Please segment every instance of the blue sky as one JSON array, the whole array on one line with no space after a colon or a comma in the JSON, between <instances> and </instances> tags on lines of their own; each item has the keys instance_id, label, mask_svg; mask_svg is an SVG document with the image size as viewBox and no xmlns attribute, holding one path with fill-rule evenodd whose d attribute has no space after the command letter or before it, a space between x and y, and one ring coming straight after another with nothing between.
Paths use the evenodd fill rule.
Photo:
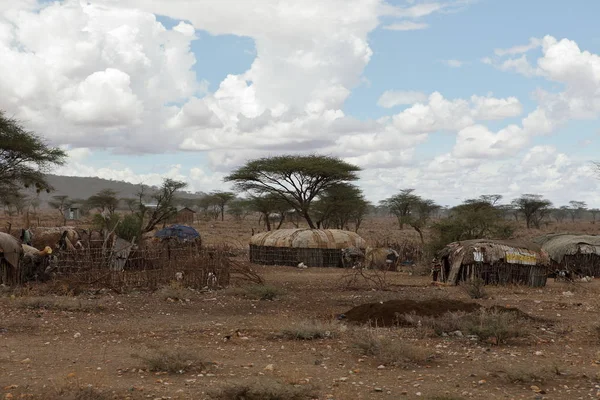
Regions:
<instances>
[{"instance_id":1,"label":"blue sky","mask_svg":"<svg viewBox=\"0 0 600 400\"><path fill-rule=\"evenodd\" d=\"M32 130L42 126L50 141L72 150L72 164L58 173L98 176L155 183L166 175L190 181L191 190L223 189L222 176L248 159L272 153L273 145L288 151L299 151L298 140L326 144L300 147L303 151L337 155L365 169L360 184L374 202L400 189L422 184L421 193L445 203L471 196L473 191L504 191L507 197L534 190L562 204L572 195L600 205L589 161L598 157L599 136L597 96L592 89L600 83L590 72L600 67L600 34L596 27L600 3L529 0L395 0L375 2L367 0L248 1L243 3L178 1L92 0L87 5L74 0L46 1L29 15L0 10L0 21L16 39L6 42L8 68L28 69L32 79L58 84L31 94L7 74L0 81L7 94L0 106L31 123ZM384 93L416 92L417 99L388 108L377 105ZM490 187L464 184L464 175L481 177ZM474 95L494 106L486 111L468 100ZM43 27L50 42L25 33ZM340 132L331 123L342 121L342 114L350 120ZM426 97L435 92L443 96L441 105ZM415 29L389 30L389 25L411 26ZM35 53L39 68L31 65L30 54ZM97 54L79 50L90 46ZM122 139L114 146L115 133ZM496 55L495 49L511 49ZM72 56L75 70L66 60ZM453 189L442 189L441 181Z\"/></svg>"}]
</instances>

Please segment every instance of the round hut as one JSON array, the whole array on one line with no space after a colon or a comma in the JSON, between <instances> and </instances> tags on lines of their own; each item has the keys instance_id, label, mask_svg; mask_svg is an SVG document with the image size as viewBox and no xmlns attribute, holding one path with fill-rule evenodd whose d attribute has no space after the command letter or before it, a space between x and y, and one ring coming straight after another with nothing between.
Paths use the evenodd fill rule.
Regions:
<instances>
[{"instance_id":1,"label":"round hut","mask_svg":"<svg viewBox=\"0 0 600 400\"><path fill-rule=\"evenodd\" d=\"M547 278L547 271L550 261L548 254L538 244L524 241L506 240L475 239L451 243L437 253L435 261L441 264L440 276L441 281L453 284L478 278L482 279L485 284L525 284L535 287L545 286Z\"/></svg>"},{"instance_id":2,"label":"round hut","mask_svg":"<svg viewBox=\"0 0 600 400\"><path fill-rule=\"evenodd\" d=\"M250 261L257 264L268 265L281 265L296 266L301 262L310 267L342 267L342 249L353 247L360 249L364 252L366 245L365 240L355 233L348 231L333 229L282 229L256 234L250 240Z\"/></svg>"},{"instance_id":3,"label":"round hut","mask_svg":"<svg viewBox=\"0 0 600 400\"><path fill-rule=\"evenodd\" d=\"M600 236L596 235L566 234L550 234L539 237L533 240L541 246L549 255L555 267L567 270L581 276L587 276L600 277Z\"/></svg>"}]
</instances>

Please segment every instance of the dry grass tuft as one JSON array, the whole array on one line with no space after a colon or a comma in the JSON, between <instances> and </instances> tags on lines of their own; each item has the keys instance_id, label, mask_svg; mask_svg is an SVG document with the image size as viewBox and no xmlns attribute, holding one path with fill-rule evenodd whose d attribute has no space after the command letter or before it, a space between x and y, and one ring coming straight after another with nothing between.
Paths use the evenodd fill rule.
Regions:
<instances>
[{"instance_id":1,"label":"dry grass tuft","mask_svg":"<svg viewBox=\"0 0 600 400\"><path fill-rule=\"evenodd\" d=\"M202 360L196 355L180 350L162 350L150 355L141 355L133 354L132 357L140 359L145 362L147 369L152 372L164 372L174 374L182 374L187 372L200 371L204 371L213 364Z\"/></svg>"},{"instance_id":2,"label":"dry grass tuft","mask_svg":"<svg viewBox=\"0 0 600 400\"><path fill-rule=\"evenodd\" d=\"M245 287L245 294L250 297L261 300L268 300L272 301L284 294L283 290L280 289L271 285L253 285Z\"/></svg>"},{"instance_id":3,"label":"dry grass tuft","mask_svg":"<svg viewBox=\"0 0 600 400\"><path fill-rule=\"evenodd\" d=\"M285 384L275 381L260 381L262 382L235 384L227 385L217 392L213 394L212 398L219 400L309 400L318 398L315 388L309 385L293 385Z\"/></svg>"},{"instance_id":4,"label":"dry grass tuft","mask_svg":"<svg viewBox=\"0 0 600 400\"><path fill-rule=\"evenodd\" d=\"M292 328L282 330L280 334L276 335L276 337L292 340L304 340L327 339L331 339L337 337L339 334L341 329L341 325L335 322L307 321L301 321Z\"/></svg>"},{"instance_id":5,"label":"dry grass tuft","mask_svg":"<svg viewBox=\"0 0 600 400\"><path fill-rule=\"evenodd\" d=\"M380 363L390 366L404 366L423 363L432 360L433 356L430 351L398 340L393 340L387 337L382 337L377 335L375 329L368 329L358 331L354 333L355 337L353 345L361 351L363 355L372 356Z\"/></svg>"},{"instance_id":6,"label":"dry grass tuft","mask_svg":"<svg viewBox=\"0 0 600 400\"><path fill-rule=\"evenodd\" d=\"M70 383L62 386L52 385L54 386L41 394L38 398L41 400L53 400L57 399L68 400L104 400L113 399L113 395L101 391L90 386L86 386L84 387L77 383Z\"/></svg>"},{"instance_id":7,"label":"dry grass tuft","mask_svg":"<svg viewBox=\"0 0 600 400\"><path fill-rule=\"evenodd\" d=\"M186 301L190 299L191 292L183 287L178 283L173 283L168 286L164 287L158 291L159 296L164 300L171 301Z\"/></svg>"}]
</instances>

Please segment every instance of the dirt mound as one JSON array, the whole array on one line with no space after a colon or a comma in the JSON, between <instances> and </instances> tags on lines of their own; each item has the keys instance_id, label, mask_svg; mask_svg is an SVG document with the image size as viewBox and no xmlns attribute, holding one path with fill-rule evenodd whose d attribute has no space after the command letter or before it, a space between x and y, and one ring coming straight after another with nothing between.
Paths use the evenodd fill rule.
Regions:
<instances>
[{"instance_id":1,"label":"dirt mound","mask_svg":"<svg viewBox=\"0 0 600 400\"><path fill-rule=\"evenodd\" d=\"M353 308L344 314L344 319L350 322L361 324L368 323L374 326L390 326L399 325L399 316L413 313L420 316L439 316L449 312L456 312L460 311L468 313L475 311L482 307L476 303L469 303L455 300L439 299L433 299L424 301L404 300L393 300L381 303L373 303L363 304Z\"/></svg>"}]
</instances>

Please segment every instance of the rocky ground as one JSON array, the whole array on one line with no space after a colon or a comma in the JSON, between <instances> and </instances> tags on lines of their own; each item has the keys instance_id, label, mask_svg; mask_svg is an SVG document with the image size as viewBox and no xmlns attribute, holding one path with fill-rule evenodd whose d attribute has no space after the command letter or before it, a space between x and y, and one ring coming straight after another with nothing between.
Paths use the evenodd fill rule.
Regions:
<instances>
[{"instance_id":1,"label":"rocky ground","mask_svg":"<svg viewBox=\"0 0 600 400\"><path fill-rule=\"evenodd\" d=\"M549 281L548 286L540 289L517 287L487 288L488 299L473 300L459 287L433 287L427 278L392 272L387 277L387 291L343 287L344 271L333 269L274 267L258 267L268 286L233 288L210 292L199 292L174 286L152 293L135 292L117 295L108 291L85 292L76 296L53 296L38 288L27 293L6 291L0 299L0 386L3 398L144 399L240 399L245 390L247 399L394 399L398 398L453 399L584 399L600 397L600 325L598 321L600 282L566 283ZM339 317L362 304L394 300L436 300L441 307L450 300L519 309L530 316L496 321L493 312L488 312L486 323L510 324L506 341L458 330L436 332L436 318L413 315L400 327L367 327Z\"/></svg>"}]
</instances>

